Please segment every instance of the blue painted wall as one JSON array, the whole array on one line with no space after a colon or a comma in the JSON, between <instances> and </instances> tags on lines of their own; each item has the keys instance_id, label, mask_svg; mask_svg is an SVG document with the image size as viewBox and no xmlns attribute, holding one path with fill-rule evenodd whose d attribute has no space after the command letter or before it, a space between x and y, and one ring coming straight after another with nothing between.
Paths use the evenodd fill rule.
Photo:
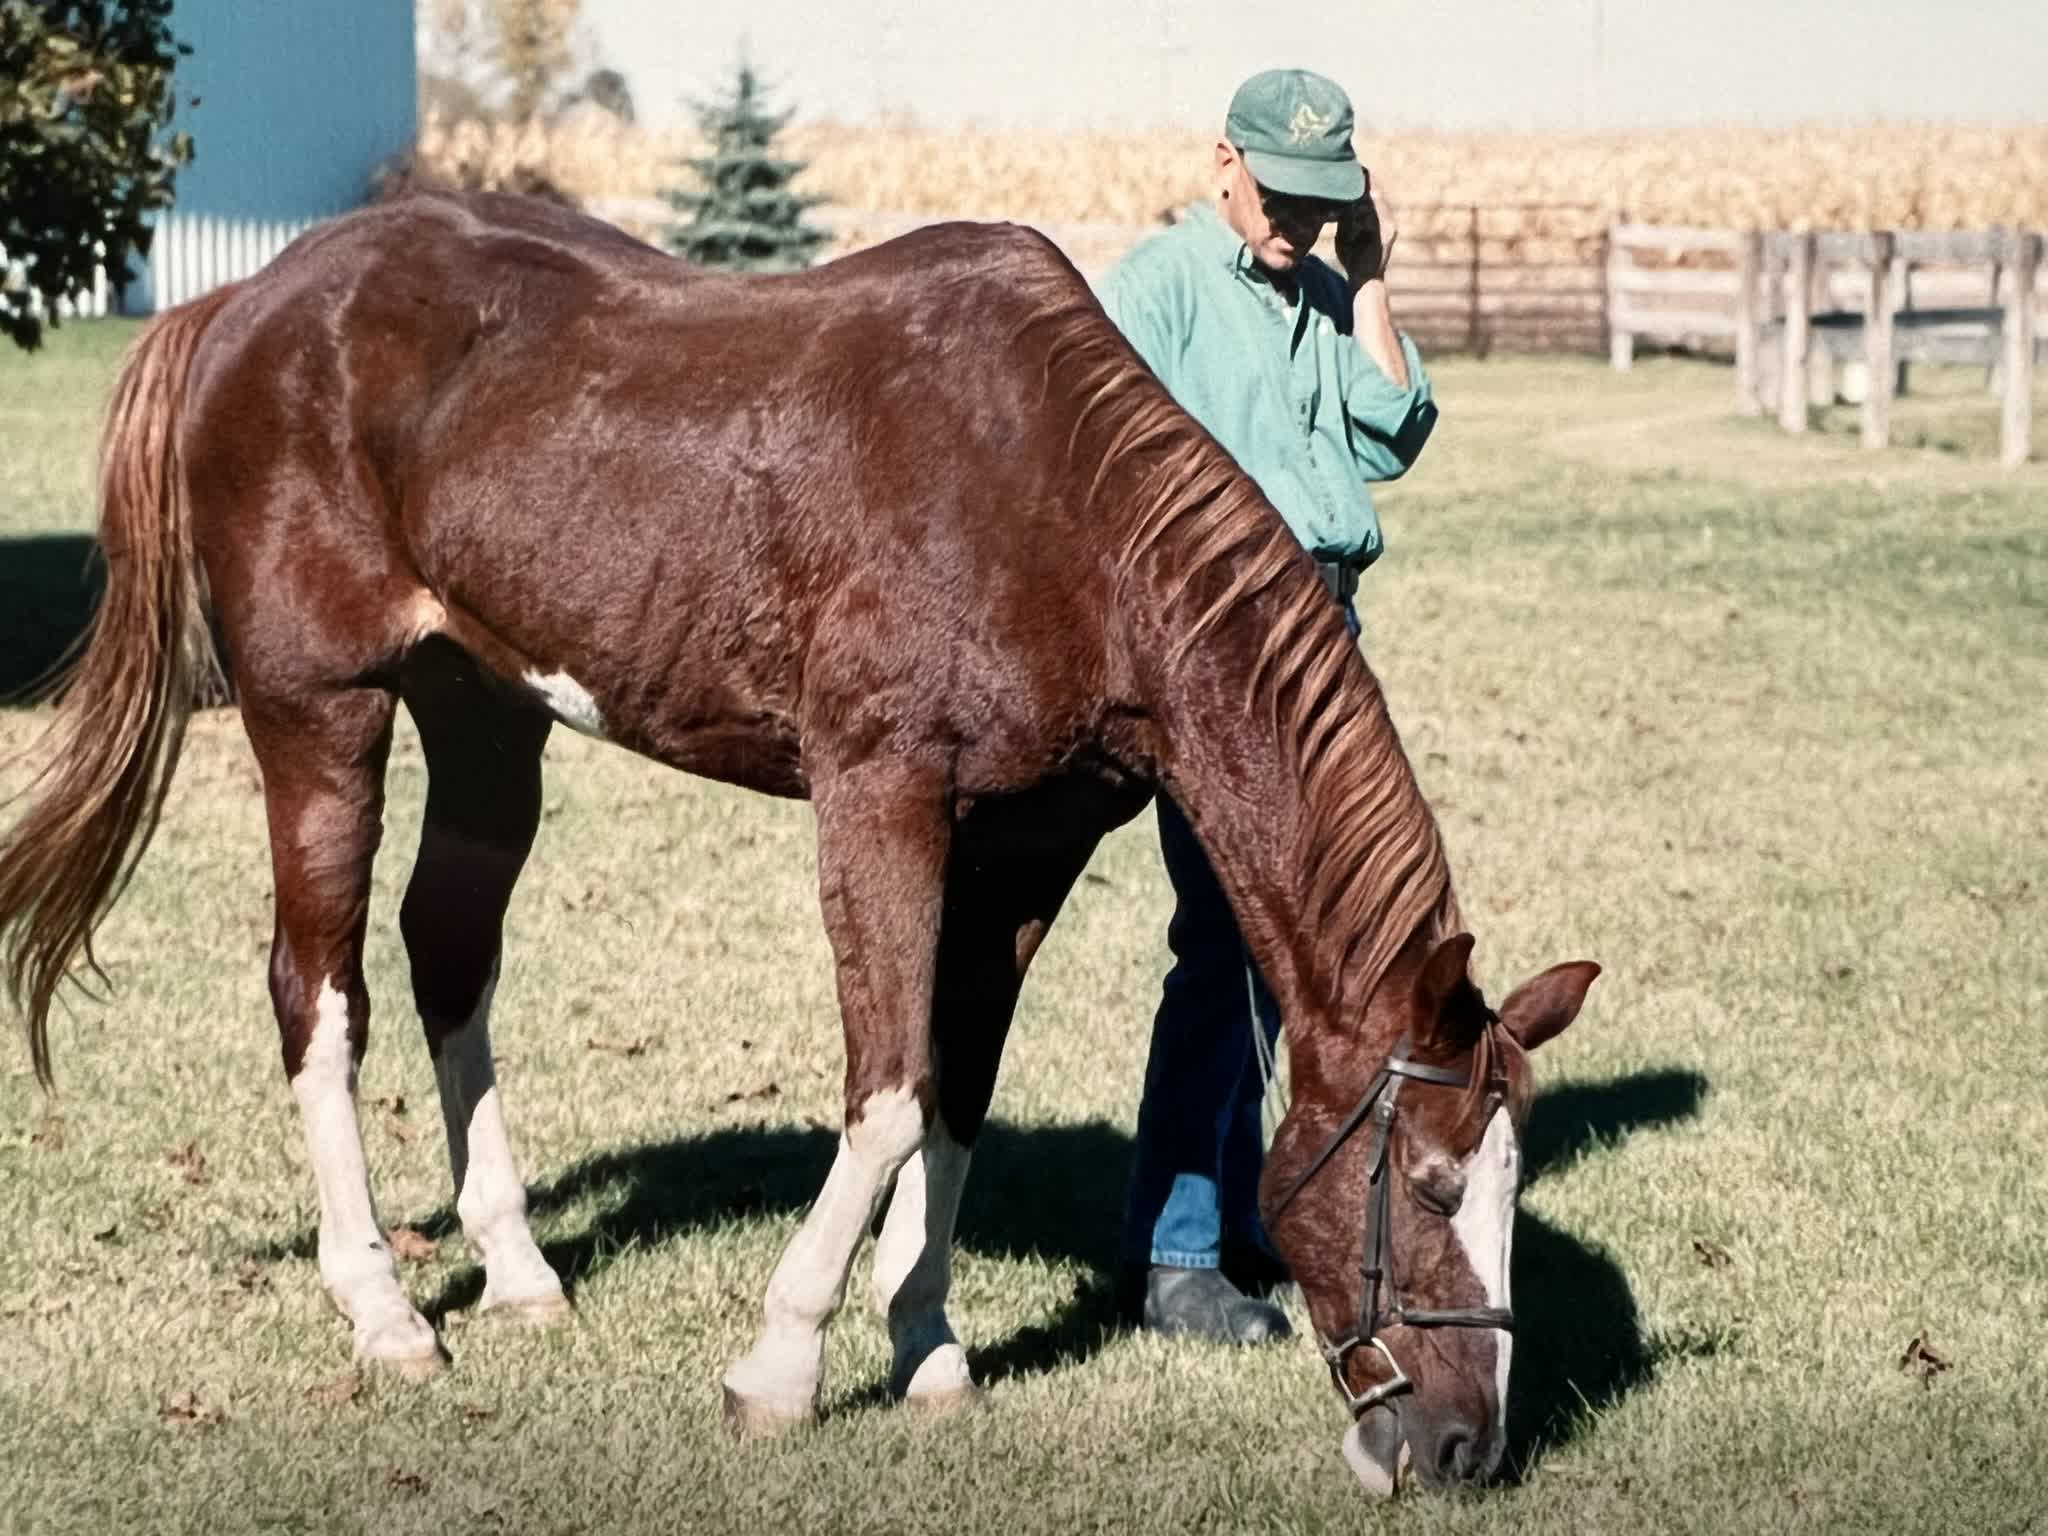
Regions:
<instances>
[{"instance_id":1,"label":"blue painted wall","mask_svg":"<svg viewBox=\"0 0 2048 1536\"><path fill-rule=\"evenodd\" d=\"M196 158L178 175L176 200L163 221L206 220L215 228L249 224L292 225L348 210L365 202L373 169L412 142L418 130L414 0L176 0L171 23L175 34L193 50L176 68L177 109L173 122L194 135ZM130 293L130 309L153 308L152 284L148 275Z\"/></svg>"}]
</instances>

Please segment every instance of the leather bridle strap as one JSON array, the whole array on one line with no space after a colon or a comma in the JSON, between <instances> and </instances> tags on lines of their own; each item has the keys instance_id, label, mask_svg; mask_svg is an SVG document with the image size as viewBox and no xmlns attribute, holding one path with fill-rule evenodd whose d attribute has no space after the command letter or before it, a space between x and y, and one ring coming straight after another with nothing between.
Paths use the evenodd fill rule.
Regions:
<instances>
[{"instance_id":1,"label":"leather bridle strap","mask_svg":"<svg viewBox=\"0 0 2048 1536\"><path fill-rule=\"evenodd\" d=\"M1407 1059L1405 1037L1355 1106L1314 1157L1263 1216L1268 1226L1370 1116L1376 1122L1369 1160L1369 1198L1362 1240L1360 1310L1351 1335L1334 1342L1317 1333L1318 1346L1354 1418L1413 1385L1389 1348L1378 1336L1383 1324L1398 1324L1417 1328L1466 1327L1512 1330L1512 1312L1502 1308L1408 1309L1401 1305L1389 1272L1391 1178L1387 1178L1387 1160L1402 1078L1451 1087L1469 1087L1470 1076L1453 1070L1425 1065ZM1344 1363L1350 1353L1363 1345L1379 1351L1393 1375L1363 1393L1353 1394L1344 1375ZM1382 1306L1382 1291L1392 1296L1392 1306Z\"/></svg>"},{"instance_id":2,"label":"leather bridle strap","mask_svg":"<svg viewBox=\"0 0 2048 1536\"><path fill-rule=\"evenodd\" d=\"M1469 1086L1469 1076L1452 1070L1414 1062L1395 1054L1375 1076L1363 1096L1306 1167L1264 1214L1263 1219L1268 1224L1282 1212L1309 1181L1334 1155L1372 1112L1381 1095L1395 1077L1411 1077L1421 1081L1456 1087ZM1384 1157L1386 1143L1383 1133L1376 1152L1375 1168ZM1391 1124L1394 1095L1388 1095L1386 1119Z\"/></svg>"}]
</instances>

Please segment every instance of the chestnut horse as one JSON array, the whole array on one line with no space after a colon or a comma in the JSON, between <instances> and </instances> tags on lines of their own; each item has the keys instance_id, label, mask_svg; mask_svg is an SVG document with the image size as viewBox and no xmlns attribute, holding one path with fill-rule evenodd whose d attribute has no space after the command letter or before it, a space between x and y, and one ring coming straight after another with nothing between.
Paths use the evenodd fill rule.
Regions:
<instances>
[{"instance_id":1,"label":"chestnut horse","mask_svg":"<svg viewBox=\"0 0 2048 1536\"><path fill-rule=\"evenodd\" d=\"M1554 967L1490 1010L1470 980L1442 843L1373 680L1310 561L1237 464L1169 399L1048 241L1015 227L934 227L804 273L759 279L700 274L598 222L514 198L419 196L338 219L301 239L259 275L157 317L123 366L101 446L108 593L56 724L60 743L0 858L0 934L39 1076L48 1082L47 1010L154 830L217 625L264 787L275 882L269 989L319 1191L318 1267L364 1358L420 1372L444 1359L435 1331L406 1298L370 1196L354 1094L370 1010L361 961L388 746L401 699L417 724L430 774L422 838L399 918L448 1131L459 1217L486 1270L484 1306L542 1321L566 1314L563 1290L530 1233L487 1037L505 910L540 819L543 745L555 720L677 768L814 804L821 899L844 1023L844 1127L829 1177L768 1282L759 1342L723 1376L729 1416L743 1430L812 1419L819 1407L825 1334L861 1239L894 1181L873 1270L899 1397L943 1407L976 1391L945 1311L955 1213L1025 969L1099 839L1163 791L1188 812L1283 1010L1295 1090L1267 1168L1274 1229L1347 1400L1382 1409L1346 1443L1370 1484L1407 1453L1429 1483L1484 1478L1500 1459L1510 1343L1505 1307L1527 1053L1570 1023L1597 967ZM1340 1128L1389 1064L1421 1080L1368 1146ZM1428 1310L1476 1314L1480 1327L1429 1327Z\"/></svg>"}]
</instances>

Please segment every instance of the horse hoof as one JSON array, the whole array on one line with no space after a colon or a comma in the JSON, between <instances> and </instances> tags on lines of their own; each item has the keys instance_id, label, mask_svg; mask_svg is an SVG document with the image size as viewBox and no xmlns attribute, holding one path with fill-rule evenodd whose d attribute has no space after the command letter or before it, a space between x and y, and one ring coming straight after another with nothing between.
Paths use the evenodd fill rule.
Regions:
<instances>
[{"instance_id":1,"label":"horse hoof","mask_svg":"<svg viewBox=\"0 0 2048 1536\"><path fill-rule=\"evenodd\" d=\"M574 1313L563 1293L557 1291L530 1297L486 1300L481 1309L484 1314L534 1329L543 1329L573 1320Z\"/></svg>"},{"instance_id":2,"label":"horse hoof","mask_svg":"<svg viewBox=\"0 0 2048 1536\"><path fill-rule=\"evenodd\" d=\"M724 1415L729 1429L736 1438L747 1439L778 1437L814 1425L820 1417L815 1400L781 1400L744 1395L727 1384L723 1389Z\"/></svg>"},{"instance_id":3,"label":"horse hoof","mask_svg":"<svg viewBox=\"0 0 2048 1536\"><path fill-rule=\"evenodd\" d=\"M357 1331L354 1350L356 1358L365 1364L394 1372L404 1380L415 1382L426 1381L439 1374L449 1363L449 1358L433 1327L415 1313L381 1327Z\"/></svg>"},{"instance_id":4,"label":"horse hoof","mask_svg":"<svg viewBox=\"0 0 2048 1536\"><path fill-rule=\"evenodd\" d=\"M437 1348L433 1353L378 1362L394 1369L403 1380L414 1383L422 1383L432 1380L443 1372L449 1364L449 1358L445 1351Z\"/></svg>"},{"instance_id":5,"label":"horse hoof","mask_svg":"<svg viewBox=\"0 0 2048 1536\"><path fill-rule=\"evenodd\" d=\"M406 1353L372 1353L358 1350L357 1359L373 1369L392 1372L405 1382L420 1383L432 1380L448 1367L449 1357L436 1339L432 1350Z\"/></svg>"},{"instance_id":6,"label":"horse hoof","mask_svg":"<svg viewBox=\"0 0 2048 1536\"><path fill-rule=\"evenodd\" d=\"M986 1398L983 1389L971 1382L939 1389L909 1393L902 1399L905 1406L923 1415L940 1418L959 1416L977 1410Z\"/></svg>"}]
</instances>

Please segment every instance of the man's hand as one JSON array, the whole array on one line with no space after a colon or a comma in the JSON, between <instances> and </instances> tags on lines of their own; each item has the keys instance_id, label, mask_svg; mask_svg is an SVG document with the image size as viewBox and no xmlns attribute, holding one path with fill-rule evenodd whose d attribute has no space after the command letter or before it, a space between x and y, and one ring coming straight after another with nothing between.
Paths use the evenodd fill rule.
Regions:
<instances>
[{"instance_id":1,"label":"man's hand","mask_svg":"<svg viewBox=\"0 0 2048 1536\"><path fill-rule=\"evenodd\" d=\"M1335 237L1335 248L1354 297L1367 282L1383 278L1397 235L1390 210L1368 171L1366 190L1339 215Z\"/></svg>"}]
</instances>

